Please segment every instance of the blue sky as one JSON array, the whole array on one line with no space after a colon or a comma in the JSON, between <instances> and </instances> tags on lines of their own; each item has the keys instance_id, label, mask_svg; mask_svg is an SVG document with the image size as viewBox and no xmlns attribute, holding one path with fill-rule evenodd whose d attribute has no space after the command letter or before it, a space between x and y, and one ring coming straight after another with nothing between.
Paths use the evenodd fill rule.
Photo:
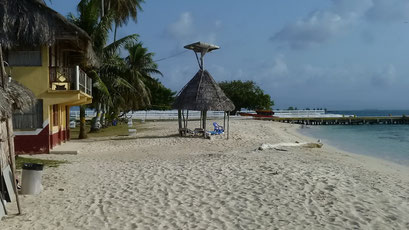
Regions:
<instances>
[{"instance_id":1,"label":"blue sky","mask_svg":"<svg viewBox=\"0 0 409 230\"><path fill-rule=\"evenodd\" d=\"M207 55L205 61L205 68L212 74L216 81L231 80L253 80L272 97L276 104L275 108L286 108L290 106L301 108L325 107L329 109L409 109L409 0L313 0L303 1L295 0L221 1L211 0L203 1L181 0L170 1L160 0L146 0L136 24L132 22L119 30L118 37L133 33L140 33L140 39L155 55L156 60L184 52L183 46L196 41L211 42L222 48ZM194 75L199 70L192 51L158 62L160 71L165 75L160 78L164 85L178 92ZM52 0L50 7L65 15L69 12L75 12L77 1Z\"/></svg>"}]
</instances>

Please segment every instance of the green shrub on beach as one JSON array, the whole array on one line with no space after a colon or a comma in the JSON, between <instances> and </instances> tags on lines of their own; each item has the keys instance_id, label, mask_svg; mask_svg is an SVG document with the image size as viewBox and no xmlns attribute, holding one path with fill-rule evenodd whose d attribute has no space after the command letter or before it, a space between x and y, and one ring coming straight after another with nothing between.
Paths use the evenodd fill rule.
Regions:
<instances>
[{"instance_id":1,"label":"green shrub on beach","mask_svg":"<svg viewBox=\"0 0 409 230\"><path fill-rule=\"evenodd\" d=\"M231 99L234 104L236 108L233 114L234 114L242 108L253 110L263 109L266 110L270 110L274 104L274 102L268 94L265 94L263 90L252 81L246 81L237 80L229 82L227 81L220 82L219 85L229 99Z\"/></svg>"}]
</instances>

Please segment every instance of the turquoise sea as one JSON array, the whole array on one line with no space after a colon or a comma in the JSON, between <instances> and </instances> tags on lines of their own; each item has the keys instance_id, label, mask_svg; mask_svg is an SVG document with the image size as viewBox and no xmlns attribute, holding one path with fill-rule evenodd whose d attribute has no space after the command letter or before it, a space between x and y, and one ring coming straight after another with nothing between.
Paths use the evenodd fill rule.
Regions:
<instances>
[{"instance_id":1,"label":"turquoise sea","mask_svg":"<svg viewBox=\"0 0 409 230\"><path fill-rule=\"evenodd\" d=\"M379 158L401 164L409 167L409 125L335 125L333 126L309 126L300 130L302 134L313 137L331 145L339 149L359 154L362 154ZM390 114L393 116L409 115L409 110L364 110L362 111L333 111L327 113L334 113L361 116L387 116Z\"/></svg>"}]
</instances>

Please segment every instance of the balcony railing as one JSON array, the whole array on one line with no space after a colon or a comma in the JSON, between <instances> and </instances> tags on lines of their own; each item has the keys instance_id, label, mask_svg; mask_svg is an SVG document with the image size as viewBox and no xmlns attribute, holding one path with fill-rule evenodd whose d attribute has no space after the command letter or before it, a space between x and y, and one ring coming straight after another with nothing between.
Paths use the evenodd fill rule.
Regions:
<instances>
[{"instance_id":1,"label":"balcony railing","mask_svg":"<svg viewBox=\"0 0 409 230\"><path fill-rule=\"evenodd\" d=\"M88 77L86 73L81 69L77 66L73 67L49 67L50 77L50 88L54 90L78 90L92 96L92 79Z\"/></svg>"}]
</instances>

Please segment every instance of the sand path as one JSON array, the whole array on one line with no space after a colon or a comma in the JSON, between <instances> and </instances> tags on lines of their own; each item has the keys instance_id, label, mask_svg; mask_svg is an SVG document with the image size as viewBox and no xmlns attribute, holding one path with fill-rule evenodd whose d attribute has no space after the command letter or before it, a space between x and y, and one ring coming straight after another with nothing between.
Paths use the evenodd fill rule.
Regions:
<instances>
[{"instance_id":1,"label":"sand path","mask_svg":"<svg viewBox=\"0 0 409 230\"><path fill-rule=\"evenodd\" d=\"M277 143L309 140L294 133L294 126L287 124L248 120L232 120L231 140L206 140L195 138L181 138L174 136L177 122L158 122L144 124L151 129L138 133L138 139L74 142L69 143L82 151L77 155L48 155L41 158L65 159L71 162L56 168L46 168L43 180L44 190L39 196L22 196L23 216L8 216L0 222L1 229L276 229L409 229L409 186L406 168L376 160L351 155L326 147L322 149L310 149L298 147L286 148L287 151L269 150L261 151L255 150L263 143Z\"/></svg>"}]
</instances>

